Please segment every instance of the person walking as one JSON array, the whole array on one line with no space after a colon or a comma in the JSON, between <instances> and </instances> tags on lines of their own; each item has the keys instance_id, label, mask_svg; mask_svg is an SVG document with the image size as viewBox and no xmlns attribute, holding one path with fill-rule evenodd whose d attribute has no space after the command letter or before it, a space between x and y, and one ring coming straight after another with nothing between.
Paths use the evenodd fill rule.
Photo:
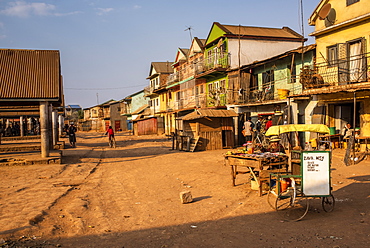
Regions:
<instances>
[{"instance_id":1,"label":"person walking","mask_svg":"<svg viewBox=\"0 0 370 248\"><path fill-rule=\"evenodd\" d=\"M243 133L245 137L245 141L247 142L252 141L253 130L254 126L253 122L252 122L250 117L248 117L246 122L244 122L243 129Z\"/></svg>"},{"instance_id":2,"label":"person walking","mask_svg":"<svg viewBox=\"0 0 370 248\"><path fill-rule=\"evenodd\" d=\"M69 140L71 147L76 147L76 134L75 134L77 130L73 123L68 127L67 131L68 137L69 135Z\"/></svg>"}]
</instances>

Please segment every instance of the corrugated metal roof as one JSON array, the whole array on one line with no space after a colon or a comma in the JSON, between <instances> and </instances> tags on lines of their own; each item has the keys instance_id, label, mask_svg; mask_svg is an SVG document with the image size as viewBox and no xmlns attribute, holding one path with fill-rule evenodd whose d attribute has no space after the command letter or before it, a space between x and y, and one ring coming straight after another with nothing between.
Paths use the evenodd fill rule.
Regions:
<instances>
[{"instance_id":1,"label":"corrugated metal roof","mask_svg":"<svg viewBox=\"0 0 370 248\"><path fill-rule=\"evenodd\" d=\"M291 29L287 27L279 28L258 27L246 26L231 25L227 25L219 24L221 25L232 34L237 34L249 36L271 37L282 38L302 38L302 36Z\"/></svg>"},{"instance_id":2,"label":"corrugated metal roof","mask_svg":"<svg viewBox=\"0 0 370 248\"><path fill-rule=\"evenodd\" d=\"M135 115L139 114L149 107L149 106L150 105L146 104L142 106L133 112L132 111L131 115Z\"/></svg>"},{"instance_id":3,"label":"corrugated metal roof","mask_svg":"<svg viewBox=\"0 0 370 248\"><path fill-rule=\"evenodd\" d=\"M235 111L231 110L211 109L198 109L193 112L189 114L182 117L182 120L192 120L207 117L237 117L238 115Z\"/></svg>"},{"instance_id":4,"label":"corrugated metal roof","mask_svg":"<svg viewBox=\"0 0 370 248\"><path fill-rule=\"evenodd\" d=\"M5 99L24 99L32 101L33 100L45 99L49 100L53 99L57 100L61 100L63 95L62 91L60 65L60 55L58 50L31 50L9 49L0 49L0 98Z\"/></svg>"},{"instance_id":5,"label":"corrugated metal roof","mask_svg":"<svg viewBox=\"0 0 370 248\"><path fill-rule=\"evenodd\" d=\"M152 66L153 66L157 73L173 73L173 69L171 65L172 65L173 62L152 62Z\"/></svg>"}]
</instances>

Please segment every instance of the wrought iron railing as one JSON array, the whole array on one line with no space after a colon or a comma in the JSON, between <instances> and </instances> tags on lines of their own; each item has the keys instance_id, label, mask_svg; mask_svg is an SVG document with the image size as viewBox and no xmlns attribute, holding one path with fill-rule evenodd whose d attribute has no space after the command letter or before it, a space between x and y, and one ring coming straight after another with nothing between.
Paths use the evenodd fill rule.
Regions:
<instances>
[{"instance_id":1,"label":"wrought iron railing","mask_svg":"<svg viewBox=\"0 0 370 248\"><path fill-rule=\"evenodd\" d=\"M333 61L316 64L315 66L305 66L302 70L300 74L300 80L305 90L325 87L332 86L337 86L353 84L364 82L368 82L370 74L370 53L366 54L363 54L350 57L346 59L339 59L333 62Z\"/></svg>"}]
</instances>

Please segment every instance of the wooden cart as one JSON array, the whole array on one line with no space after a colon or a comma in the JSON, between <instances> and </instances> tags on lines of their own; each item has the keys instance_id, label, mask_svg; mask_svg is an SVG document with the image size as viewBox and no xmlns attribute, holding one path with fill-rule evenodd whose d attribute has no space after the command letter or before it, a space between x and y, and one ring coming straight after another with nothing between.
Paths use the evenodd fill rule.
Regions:
<instances>
[{"instance_id":1,"label":"wooden cart","mask_svg":"<svg viewBox=\"0 0 370 248\"><path fill-rule=\"evenodd\" d=\"M259 195L261 197L263 189L262 184L269 182L269 173L286 172L288 169L288 156L284 155L273 156L269 157L265 156L254 156L247 154L243 155L225 155L225 164L231 168L232 184L235 187L235 180L238 173L239 175L238 167L247 167L252 176L258 185Z\"/></svg>"}]
</instances>

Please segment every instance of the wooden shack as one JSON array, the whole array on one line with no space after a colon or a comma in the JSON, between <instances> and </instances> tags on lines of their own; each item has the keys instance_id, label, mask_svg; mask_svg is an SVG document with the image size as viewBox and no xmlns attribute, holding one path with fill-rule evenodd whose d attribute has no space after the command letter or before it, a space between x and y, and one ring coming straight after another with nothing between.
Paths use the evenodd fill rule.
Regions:
<instances>
[{"instance_id":1,"label":"wooden shack","mask_svg":"<svg viewBox=\"0 0 370 248\"><path fill-rule=\"evenodd\" d=\"M234 147L235 141L234 123L233 118L238 116L235 112L231 110L215 109L196 109L195 111L187 115L182 118L183 124L183 133L185 136L189 136L194 139L199 139L202 146L196 149L213 150L225 148L230 148Z\"/></svg>"}]
</instances>

